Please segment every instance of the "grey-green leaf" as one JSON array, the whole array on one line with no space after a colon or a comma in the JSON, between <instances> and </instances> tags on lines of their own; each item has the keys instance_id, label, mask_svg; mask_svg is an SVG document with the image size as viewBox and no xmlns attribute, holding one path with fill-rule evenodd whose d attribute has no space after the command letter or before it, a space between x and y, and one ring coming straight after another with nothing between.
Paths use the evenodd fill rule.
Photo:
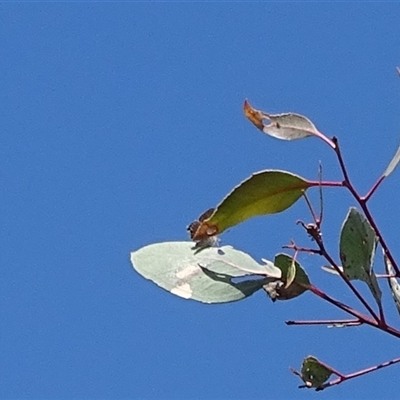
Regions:
<instances>
[{"instance_id":1,"label":"grey-green leaf","mask_svg":"<svg viewBox=\"0 0 400 400\"><path fill-rule=\"evenodd\" d=\"M193 249L194 242L164 242L149 245L131 253L131 261L134 268L139 274L152 281L164 289L182 298L191 299L207 303L221 303L242 300L262 288L264 284L281 276L281 271L270 262L259 264L247 254L228 246L217 248L208 248L196 253ZM243 280L239 282L233 282L232 277L242 277L252 275L252 279Z\"/></svg>"},{"instance_id":2,"label":"grey-green leaf","mask_svg":"<svg viewBox=\"0 0 400 400\"><path fill-rule=\"evenodd\" d=\"M376 235L372 227L363 215L359 213L356 208L350 208L349 212L342 227L340 238L340 256L344 272L350 280L355 279L366 282L377 303L380 304L382 294L372 267L377 241Z\"/></svg>"},{"instance_id":3,"label":"grey-green leaf","mask_svg":"<svg viewBox=\"0 0 400 400\"><path fill-rule=\"evenodd\" d=\"M400 315L400 286L396 278L391 276L388 280L389 286L391 290L394 301L397 309ZM395 271L390 261L386 255L385 253L384 256L384 260L386 273L389 275L395 275Z\"/></svg>"},{"instance_id":4,"label":"grey-green leaf","mask_svg":"<svg viewBox=\"0 0 400 400\"><path fill-rule=\"evenodd\" d=\"M288 140L298 139L319 134L314 124L307 118L301 115L293 113L283 113L285 114L271 115L272 114L264 115L272 122L268 125L265 125L263 131L267 134L279 139Z\"/></svg>"},{"instance_id":5,"label":"grey-green leaf","mask_svg":"<svg viewBox=\"0 0 400 400\"><path fill-rule=\"evenodd\" d=\"M283 140L293 140L305 138L311 136L315 136L320 138L330 145L333 149L336 147L335 143L320 132L308 118L302 115L294 113L286 113L273 115L263 111L254 109L247 100L244 103L244 114L255 126L263 132L273 137Z\"/></svg>"},{"instance_id":6,"label":"grey-green leaf","mask_svg":"<svg viewBox=\"0 0 400 400\"><path fill-rule=\"evenodd\" d=\"M247 118L261 130L265 133L276 138L284 140L292 140L304 138L310 136L319 136L320 134L314 124L306 117L295 113L286 113L274 115L260 110L253 109L247 100L244 102L244 112ZM270 121L270 123L266 125L265 120Z\"/></svg>"}]
</instances>

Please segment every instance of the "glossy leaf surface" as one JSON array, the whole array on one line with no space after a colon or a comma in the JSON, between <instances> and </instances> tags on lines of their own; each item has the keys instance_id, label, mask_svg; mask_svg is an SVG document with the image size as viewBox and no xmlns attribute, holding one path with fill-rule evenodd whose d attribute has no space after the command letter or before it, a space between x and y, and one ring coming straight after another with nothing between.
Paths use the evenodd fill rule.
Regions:
<instances>
[{"instance_id":1,"label":"glossy leaf surface","mask_svg":"<svg viewBox=\"0 0 400 400\"><path fill-rule=\"evenodd\" d=\"M309 182L299 176L286 171L272 170L266 170L254 174L235 188L226 197L217 207L212 216L201 223L194 236L194 240L200 240L221 233L227 229L240 223L252 217L282 212L294 204L311 185Z\"/></svg>"}]
</instances>

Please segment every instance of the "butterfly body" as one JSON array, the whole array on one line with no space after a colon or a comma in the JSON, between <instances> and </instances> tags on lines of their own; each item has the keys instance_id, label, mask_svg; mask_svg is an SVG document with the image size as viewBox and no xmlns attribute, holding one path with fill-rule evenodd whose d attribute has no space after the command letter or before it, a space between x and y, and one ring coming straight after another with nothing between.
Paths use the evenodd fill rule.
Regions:
<instances>
[{"instance_id":1,"label":"butterfly body","mask_svg":"<svg viewBox=\"0 0 400 400\"><path fill-rule=\"evenodd\" d=\"M195 237L196 233L202 222L211 217L215 210L215 208L210 208L202 214L199 218L191 223L187 226L187 229L192 240ZM200 240L196 240L196 244L193 249L199 249L199 250L210 247L214 246L218 241L218 238L214 236L204 239Z\"/></svg>"}]
</instances>

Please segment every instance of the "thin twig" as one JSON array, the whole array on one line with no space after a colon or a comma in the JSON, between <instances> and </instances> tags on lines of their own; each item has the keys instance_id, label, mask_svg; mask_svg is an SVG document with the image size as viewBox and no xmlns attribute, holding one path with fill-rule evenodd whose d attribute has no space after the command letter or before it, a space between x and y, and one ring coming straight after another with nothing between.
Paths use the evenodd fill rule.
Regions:
<instances>
[{"instance_id":1,"label":"thin twig","mask_svg":"<svg viewBox=\"0 0 400 400\"><path fill-rule=\"evenodd\" d=\"M340 167L344 177L344 181L347 183L350 182L350 181L346 167L344 163L343 156L342 158L341 150L339 145L338 140L336 137L332 137L334 138L332 139L335 144L335 148L334 150L337 156L339 163Z\"/></svg>"},{"instance_id":2,"label":"thin twig","mask_svg":"<svg viewBox=\"0 0 400 400\"><path fill-rule=\"evenodd\" d=\"M319 391L323 390L327 388L341 383L348 380L364 375L375 371L395 364L400 362L400 358L396 358L396 359L391 360L372 367L353 373L345 375L341 375L336 379L323 384L315 390Z\"/></svg>"},{"instance_id":3,"label":"thin twig","mask_svg":"<svg viewBox=\"0 0 400 400\"><path fill-rule=\"evenodd\" d=\"M382 183L385 178L385 177L383 174L374 184L369 191L365 196L361 197L361 200L367 203L368 201L377 189L381 183Z\"/></svg>"},{"instance_id":4,"label":"thin twig","mask_svg":"<svg viewBox=\"0 0 400 400\"><path fill-rule=\"evenodd\" d=\"M317 216L316 216L311 203L306 193L307 192L303 192L303 196L305 200L310 212L314 222L318 227L318 220Z\"/></svg>"},{"instance_id":5,"label":"thin twig","mask_svg":"<svg viewBox=\"0 0 400 400\"><path fill-rule=\"evenodd\" d=\"M352 184L349 178L344 162L338 140L335 136L332 140L335 144L335 148L334 150L337 156L344 178L343 185L348 189L359 204L363 211L367 219L374 230L379 242L393 266L396 272L396 276L400 277L400 270L386 243L377 226L366 204L369 199L380 183L380 180L378 180L368 194L364 198L359 195Z\"/></svg>"},{"instance_id":6,"label":"thin twig","mask_svg":"<svg viewBox=\"0 0 400 400\"><path fill-rule=\"evenodd\" d=\"M379 230L368 208L366 203L359 198L358 199L356 198L362 209L367 219L374 230L380 244L385 253L389 259L396 273L396 277L400 277L400 270L384 239Z\"/></svg>"},{"instance_id":7,"label":"thin twig","mask_svg":"<svg viewBox=\"0 0 400 400\"><path fill-rule=\"evenodd\" d=\"M303 285L313 293L319 297L334 305L339 308L358 319L364 323L379 329L395 337L400 338L400 331L388 325L383 326L375 320L363 314L341 302L331 297L316 287L312 285Z\"/></svg>"},{"instance_id":8,"label":"thin twig","mask_svg":"<svg viewBox=\"0 0 400 400\"><path fill-rule=\"evenodd\" d=\"M351 290L364 306L375 320L378 322L379 318L372 308L364 298L358 291L352 283L344 272L339 267L333 259L326 250L322 240L318 244L320 248L321 253L330 264L340 276Z\"/></svg>"},{"instance_id":9,"label":"thin twig","mask_svg":"<svg viewBox=\"0 0 400 400\"><path fill-rule=\"evenodd\" d=\"M320 249L315 249L311 248L301 247L297 246L293 241L290 245L286 245L282 246L282 248L287 249L289 249L300 252L304 252L314 254L321 255L321 253Z\"/></svg>"},{"instance_id":10,"label":"thin twig","mask_svg":"<svg viewBox=\"0 0 400 400\"><path fill-rule=\"evenodd\" d=\"M320 206L320 212L318 220L318 221L316 222L319 229L321 225L323 218L323 192L321 183L322 181L322 164L320 161L319 166L319 178L320 184L319 188Z\"/></svg>"},{"instance_id":11,"label":"thin twig","mask_svg":"<svg viewBox=\"0 0 400 400\"><path fill-rule=\"evenodd\" d=\"M308 320L310 321L305 320L297 321L289 320L285 322L288 326L295 325L333 325L354 326L358 326L363 324L363 322L358 319L346 319L348 320L342 319L344 320Z\"/></svg>"}]
</instances>

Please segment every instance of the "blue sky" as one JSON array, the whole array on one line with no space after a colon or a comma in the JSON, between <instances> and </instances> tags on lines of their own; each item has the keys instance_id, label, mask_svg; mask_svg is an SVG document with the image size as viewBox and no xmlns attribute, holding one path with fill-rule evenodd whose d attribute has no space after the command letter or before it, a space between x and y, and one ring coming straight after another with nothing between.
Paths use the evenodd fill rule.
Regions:
<instances>
[{"instance_id":1,"label":"blue sky","mask_svg":"<svg viewBox=\"0 0 400 400\"><path fill-rule=\"evenodd\" d=\"M314 180L321 159L327 181L341 178L333 153L320 141L313 139L286 143L262 135L242 115L242 102L247 97L254 107L274 113L291 111L307 115L327 136L338 135L352 180L362 193L367 191L395 153L400 137L400 80L394 68L400 65L400 3L127 3L43 3L0 4L1 81L0 192L2 278L0 282L0 398L7 398L284 399L295 398L392 398L398 395L398 365L319 393L296 389L300 382L287 367L300 368L301 360L310 353L347 374L399 356L395 339L366 327L339 330L318 327L287 327L284 322L289 319L342 318L346 315L306 293L294 301L272 303L262 292L238 303L210 306L172 296L133 272L128 253L150 243L187 239L186 225L209 207L215 206L232 188L256 170L281 168ZM306 246L311 243L294 221L309 218L304 204L299 202L286 213L251 220L224 233L222 241L259 258L272 259L291 238ZM387 179L371 201L371 209L395 256L400 257L397 240L400 170ZM326 190L324 237L331 252L338 259L337 241L343 220L353 201L343 189ZM323 260L304 255L301 261L315 285L346 302L358 307L348 290L334 277L320 271ZM385 297L391 324L400 325L387 291ZM378 258L377 271L383 271Z\"/></svg>"}]
</instances>

